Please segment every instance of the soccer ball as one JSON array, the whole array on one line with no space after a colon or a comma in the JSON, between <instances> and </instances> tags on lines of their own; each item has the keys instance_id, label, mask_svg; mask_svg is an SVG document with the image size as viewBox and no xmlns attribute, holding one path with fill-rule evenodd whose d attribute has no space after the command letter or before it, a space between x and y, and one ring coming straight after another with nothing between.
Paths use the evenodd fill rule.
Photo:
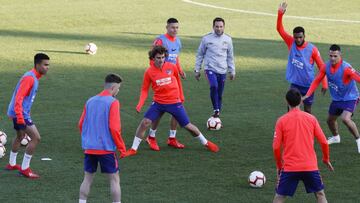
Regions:
<instances>
[{"instance_id":1,"label":"soccer ball","mask_svg":"<svg viewBox=\"0 0 360 203\"><path fill-rule=\"evenodd\" d=\"M3 145L5 145L7 141L7 135L4 133L6 132L0 131L0 143Z\"/></svg>"},{"instance_id":2,"label":"soccer ball","mask_svg":"<svg viewBox=\"0 0 360 203\"><path fill-rule=\"evenodd\" d=\"M250 175L248 179L248 182L250 186L256 188L260 188L264 185L266 181L266 177L265 176L262 172L258 171L253 171Z\"/></svg>"},{"instance_id":3,"label":"soccer ball","mask_svg":"<svg viewBox=\"0 0 360 203\"><path fill-rule=\"evenodd\" d=\"M215 117L210 117L207 121L207 128L210 130L220 130L221 126L222 128L222 123L220 119L221 118Z\"/></svg>"},{"instance_id":4,"label":"soccer ball","mask_svg":"<svg viewBox=\"0 0 360 203\"><path fill-rule=\"evenodd\" d=\"M97 47L96 44L92 43L88 43L85 47L85 51L86 53L91 55L95 55L97 51Z\"/></svg>"},{"instance_id":5,"label":"soccer ball","mask_svg":"<svg viewBox=\"0 0 360 203\"><path fill-rule=\"evenodd\" d=\"M21 145L26 146L31 140L31 139L26 133L24 137L21 141Z\"/></svg>"},{"instance_id":6,"label":"soccer ball","mask_svg":"<svg viewBox=\"0 0 360 203\"><path fill-rule=\"evenodd\" d=\"M5 155L6 150L5 145L4 147L1 143L0 145L0 158L4 157Z\"/></svg>"}]
</instances>

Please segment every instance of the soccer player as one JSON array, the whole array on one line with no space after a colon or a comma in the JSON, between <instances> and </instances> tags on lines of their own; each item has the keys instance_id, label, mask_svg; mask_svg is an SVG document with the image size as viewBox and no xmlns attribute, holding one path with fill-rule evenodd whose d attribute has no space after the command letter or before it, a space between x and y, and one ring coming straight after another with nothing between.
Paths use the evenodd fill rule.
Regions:
<instances>
[{"instance_id":1,"label":"soccer player","mask_svg":"<svg viewBox=\"0 0 360 203\"><path fill-rule=\"evenodd\" d=\"M360 77L358 73L353 69L351 65L342 59L340 46L335 44L330 46L329 53L329 60L326 64L326 67L322 68L317 76L311 85L309 90L304 98L305 99L315 91L317 86L319 85L319 81L323 79L326 76L328 79L332 101L329 108L329 113L327 121L328 126L333 136L328 138L328 144L340 143L340 136L338 130L338 126L337 119L340 115L342 121L347 127L356 140L358 151L360 154L360 137L359 132L356 125L354 121L352 121L352 116L358 103L359 99L359 92L355 82L360 82Z\"/></svg>"},{"instance_id":2,"label":"soccer player","mask_svg":"<svg viewBox=\"0 0 360 203\"><path fill-rule=\"evenodd\" d=\"M289 35L284 29L282 22L283 15L285 14L287 6L287 2L283 2L280 6L278 10L277 25L277 30L280 35L286 44L288 48L289 52L288 60L286 72L286 79L290 84L290 88L297 88L301 93L304 97L310 86L310 85L314 78L314 61L319 69L325 65L316 46L309 42L305 42L305 31L303 27L298 26L293 29L293 36ZM304 111L311 113L311 107L314 101L314 95L311 95L310 97L303 101L304 107ZM322 82L322 92L324 95L328 87L326 78L324 78Z\"/></svg>"},{"instance_id":3,"label":"soccer player","mask_svg":"<svg viewBox=\"0 0 360 203\"><path fill-rule=\"evenodd\" d=\"M106 76L105 81L104 90L97 95L90 98L86 103L82 114L79 121L79 128L81 133L82 145L85 154L84 163L84 179L80 187L79 203L86 203L86 202L97 168L99 162L102 173L106 173L109 179L111 194L113 202L121 202L121 192L120 185L119 168L116 153L116 147L120 154L120 158L124 157L126 150L124 142L121 135L120 108L120 102L114 97L118 94L122 79L118 74L110 74Z\"/></svg>"},{"instance_id":4,"label":"soccer player","mask_svg":"<svg viewBox=\"0 0 360 203\"><path fill-rule=\"evenodd\" d=\"M287 196L293 196L296 190L299 180L303 181L307 193L314 193L318 202L326 203L327 202L324 191L324 186L318 168L316 154L314 148L314 136L320 144L323 156L323 163L332 171L334 171L329 159L329 148L324 134L316 118L312 115L304 112L300 110L301 98L301 94L298 89L291 88L286 95L286 99L289 106L289 112L279 118L276 123L273 144L273 151L277 169L278 181L276 188L276 193L273 202L276 203L280 203L284 202Z\"/></svg>"},{"instance_id":5,"label":"soccer player","mask_svg":"<svg viewBox=\"0 0 360 203\"><path fill-rule=\"evenodd\" d=\"M40 135L38 130L32 120L30 114L31 108L36 96L38 89L39 83L39 79L48 72L49 66L49 62L50 58L45 54L39 53L34 56L34 68L24 74L17 84L13 93L11 101L8 107L7 115L12 119L14 127L17 135L12 144L12 148L10 153L9 162L6 166L5 170L19 170L20 174L28 178L34 179L41 177L30 169L30 162L33 155L37 146L40 141ZM16 160L19 148L21 144L21 141L24 137L26 133L31 139L26 148L22 164L21 166L16 164Z\"/></svg>"},{"instance_id":6,"label":"soccer player","mask_svg":"<svg viewBox=\"0 0 360 203\"><path fill-rule=\"evenodd\" d=\"M212 117L219 117L221 111L222 105L222 97L226 78L226 74L228 71L230 75L229 77L230 81L235 79L235 69L232 38L228 35L224 33L225 25L224 19L218 17L213 20L213 32L210 33L204 36L199 46L196 58L195 71L195 78L199 81L201 74L200 75L201 66L204 60L204 66L205 74L208 80L210 87L210 96L212 103L214 112Z\"/></svg>"},{"instance_id":7,"label":"soccer player","mask_svg":"<svg viewBox=\"0 0 360 203\"><path fill-rule=\"evenodd\" d=\"M187 130L205 146L212 152L216 152L219 150L218 146L206 139L196 126L191 123L190 122L184 107L182 103L183 99L183 93L178 71L175 65L165 61L167 54L167 50L162 46L155 46L149 53L149 59L155 61L145 72L139 101L136 107L136 111L140 112L143 105L147 98L150 84L154 93L153 102L145 114L136 131L136 132L131 149L127 151L126 157L127 156L135 155L142 140L145 132L152 122L157 120L160 116L166 112L174 116L179 124Z\"/></svg>"},{"instance_id":8,"label":"soccer player","mask_svg":"<svg viewBox=\"0 0 360 203\"><path fill-rule=\"evenodd\" d=\"M166 27L167 33L162 35L161 35L154 40L153 46L164 46L168 51L168 55L165 59L165 61L170 63L175 64L178 69L178 72L183 79L187 78L186 77L185 73L182 69L180 65L179 58L179 54L182 48L180 39L177 35L179 27L179 23L177 19L173 18L168 18ZM179 142L176 138L176 133L177 123L176 119L172 115L170 122L170 126L169 137L167 142L169 146L180 149L184 148L185 146ZM160 120L161 116L159 119L153 122L151 127L149 130L149 135L146 140L152 150L159 151L160 149L157 143L156 138L156 133ZM150 63L154 63L151 60Z\"/></svg>"}]
</instances>

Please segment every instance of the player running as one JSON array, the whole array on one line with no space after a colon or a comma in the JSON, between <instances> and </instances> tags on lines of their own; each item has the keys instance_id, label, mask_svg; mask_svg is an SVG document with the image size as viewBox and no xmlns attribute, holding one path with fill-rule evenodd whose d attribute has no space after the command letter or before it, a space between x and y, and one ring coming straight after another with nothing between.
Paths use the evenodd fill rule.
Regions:
<instances>
[{"instance_id":1,"label":"player running","mask_svg":"<svg viewBox=\"0 0 360 203\"><path fill-rule=\"evenodd\" d=\"M149 53L149 59L155 61L145 72L139 101L136 107L136 111L140 112L143 105L147 98L150 84L154 93L153 102L145 114L136 131L136 132L131 149L127 151L127 156L135 155L141 142L144 137L144 134L147 128L162 115L166 112L174 116L179 124L187 130L205 146L212 152L216 152L219 150L218 146L206 139L196 126L191 123L190 122L182 103L183 99L183 93L181 83L176 65L165 61L167 54L167 50L162 46L155 46Z\"/></svg>"},{"instance_id":2,"label":"player running","mask_svg":"<svg viewBox=\"0 0 360 203\"><path fill-rule=\"evenodd\" d=\"M39 80L42 76L46 74L49 68L49 62L50 58L45 54L39 53L34 56L34 68L24 74L17 84L13 93L11 101L8 107L7 115L12 119L14 127L16 131L17 136L13 141L9 159L9 164L6 165L6 170L19 170L20 174L28 178L34 179L41 177L30 169L30 162L33 155L35 151L36 147L40 141L40 135L36 127L31 118L30 114L31 108L36 96L38 89L39 84ZM26 134L31 138L25 150L23 161L21 166L16 164L16 160L19 148L21 144L21 140L25 137Z\"/></svg>"},{"instance_id":3,"label":"player running","mask_svg":"<svg viewBox=\"0 0 360 203\"><path fill-rule=\"evenodd\" d=\"M286 95L286 99L289 106L289 112L279 118L276 123L273 144L273 151L276 163L278 178L276 189L276 193L273 202L276 203L280 203L284 202L287 196L293 196L296 190L299 180L303 181L307 193L314 193L318 202L326 203L327 202L324 191L324 186L318 168L316 154L314 148L314 136L320 144L323 156L323 163L327 165L332 172L333 168L330 162L329 155L329 148L324 134L316 118L312 115L304 112L300 110L301 98L301 94L298 89L290 89Z\"/></svg>"},{"instance_id":4,"label":"player running","mask_svg":"<svg viewBox=\"0 0 360 203\"><path fill-rule=\"evenodd\" d=\"M116 153L116 148L120 153L120 157L124 157L126 150L124 142L121 135L120 107L120 103L115 97L118 93L122 80L120 76L115 74L110 74L106 76L105 81L104 90L96 96L90 98L86 103L79 121L79 126L82 142L82 147L85 153L84 164L84 179L80 187L79 203L86 203L95 174L97 170L98 163L100 162L101 172L107 174L109 179L111 195L114 202L121 202L121 192L120 185L119 168Z\"/></svg>"},{"instance_id":5,"label":"player running","mask_svg":"<svg viewBox=\"0 0 360 203\"><path fill-rule=\"evenodd\" d=\"M165 61L170 63L175 64L178 69L178 72L183 79L187 78L185 73L180 66L179 55L182 47L180 39L177 35L179 27L179 23L177 19L173 18L168 18L166 27L167 33L162 35L161 35L154 40L153 46L164 46L168 51L168 55L165 59ZM178 124L175 118L172 115L170 122L170 128L168 142L167 140L168 145L182 150L185 146L176 139L177 125ZM156 138L156 134L157 128L160 122L161 116L159 119L153 122L151 127L149 130L149 135L146 140L152 150L159 151L160 149L157 143ZM151 60L150 63L154 63Z\"/></svg>"},{"instance_id":6,"label":"player running","mask_svg":"<svg viewBox=\"0 0 360 203\"><path fill-rule=\"evenodd\" d=\"M218 17L213 20L213 32L208 34L203 37L198 49L196 58L195 71L195 78L199 81L201 75L200 72L203 61L204 61L204 66L205 74L208 80L210 87L210 96L213 107L213 117L219 117L222 107L222 97L224 89L226 77L227 72L229 72L229 79L234 81L236 75L234 60L233 47L232 38L228 35L224 33L225 25L224 19Z\"/></svg>"},{"instance_id":7,"label":"player running","mask_svg":"<svg viewBox=\"0 0 360 203\"><path fill-rule=\"evenodd\" d=\"M295 27L293 30L293 36L289 35L284 29L282 22L283 15L285 14L287 6L287 2L283 2L280 6L278 10L277 26L277 30L280 35L286 44L288 48L289 52L288 60L286 72L286 79L290 84L290 88L297 88L301 93L304 96L308 90L315 76L314 71L314 61L319 69L325 65L316 46L309 42L305 42L305 31L303 27ZM314 95L311 95L310 97L303 101L304 107L304 111L311 113L311 107L314 101ZM322 92L324 95L328 87L326 78L324 78L322 82Z\"/></svg>"},{"instance_id":8,"label":"player running","mask_svg":"<svg viewBox=\"0 0 360 203\"><path fill-rule=\"evenodd\" d=\"M340 143L340 136L338 130L338 126L337 119L340 115L342 121L347 127L356 140L359 154L360 152L360 137L359 132L355 123L352 119L352 116L359 101L359 92L355 82L360 82L360 77L358 73L353 69L351 65L342 59L340 46L335 44L330 46L329 53L329 61L327 62L325 67L321 69L319 73L311 85L304 99L308 98L316 89L322 79L326 76L328 79L332 101L329 108L329 113L327 121L328 126L333 136L328 138L328 144Z\"/></svg>"}]
</instances>

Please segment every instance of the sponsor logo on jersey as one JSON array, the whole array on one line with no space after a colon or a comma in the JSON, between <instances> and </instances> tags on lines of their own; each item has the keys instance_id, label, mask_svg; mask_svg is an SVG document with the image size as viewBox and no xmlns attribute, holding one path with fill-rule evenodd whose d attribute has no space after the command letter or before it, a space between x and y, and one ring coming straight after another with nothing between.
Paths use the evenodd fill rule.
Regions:
<instances>
[{"instance_id":1,"label":"sponsor logo on jersey","mask_svg":"<svg viewBox=\"0 0 360 203\"><path fill-rule=\"evenodd\" d=\"M165 78L164 78L156 80L157 87L158 86L162 86L167 85L171 83L171 77L167 77Z\"/></svg>"}]
</instances>

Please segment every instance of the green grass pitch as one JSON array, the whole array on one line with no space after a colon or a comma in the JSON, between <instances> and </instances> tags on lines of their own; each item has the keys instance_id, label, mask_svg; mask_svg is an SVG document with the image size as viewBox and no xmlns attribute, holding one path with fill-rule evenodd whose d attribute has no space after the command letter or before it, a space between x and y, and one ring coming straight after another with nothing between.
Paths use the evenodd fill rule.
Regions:
<instances>
[{"instance_id":1,"label":"green grass pitch","mask_svg":"<svg viewBox=\"0 0 360 203\"><path fill-rule=\"evenodd\" d=\"M285 77L285 67L287 60L287 49L275 29L276 17L242 13L228 10L222 10L190 4L180 0L172 1L121 0L27 1L14 0L1 3L0 38L1 49L0 54L0 129L6 132L10 141L15 135L11 122L5 114L14 87L23 73L32 67L32 56L38 52L46 52L51 58L51 66L47 76L41 79L38 94L32 110L32 117L43 137L30 166L42 176L34 181L18 177L15 173L2 170L8 161L8 155L0 160L0 202L77 202L79 189L83 176L83 157L77 123L85 101L102 90L103 79L108 72L120 73L125 80L118 96L122 106L121 111L123 134L127 147L131 146L135 130L146 108L138 115L135 110L144 71L148 64L147 53L155 36L165 32L165 23L168 17L176 17L180 22L179 36L184 44L180 59L188 77L183 83L186 99L185 106L192 122L200 128L208 138L218 144L221 149L216 155L207 151L183 129L178 131L178 139L187 146L184 150L176 150L166 146L166 141L170 116L163 117L157 135L161 152L151 151L145 143L141 144L138 155L120 161L121 173L122 202L190 202L272 202L276 178L272 149L273 130L276 119L286 111L284 95L288 87ZM222 119L225 127L217 132L207 132L205 123L211 113L208 84L203 76L199 83L192 77L196 51L202 36L212 30L212 19L221 15L226 21L226 32L233 37L237 74L236 81L226 81ZM360 181L359 177L360 159L354 140L344 125L340 124L342 143L331 147L331 159L335 168L335 173L328 172L323 164L319 164L326 187L326 192L329 202L359 202ZM330 44L335 43L342 45L344 58L358 70L360 65L360 23L347 23L284 18L284 26L289 33L297 25L305 26L306 40L312 42L320 49L323 59L327 60L327 50ZM359 1L348 1L304 0L300 1L289 1L287 15L337 19L360 20ZM199 0L199 2L223 7L276 14L279 2L270 0L254 1L250 0L232 1ZM97 174L88 202L111 202L110 193L106 176ZM330 134L325 122L330 101L328 93L324 97L317 92L313 111L321 123L325 133ZM247 183L247 176L254 170L262 170L268 179L263 189L251 189ZM314 202L314 195L305 193L304 187L300 183L296 195L287 202ZM83 55L84 45L92 41L99 47L96 56ZM353 118L358 125L360 121L359 110ZM17 162L21 163L24 149L19 152ZM53 161L40 161L41 157L50 157ZM6 144L8 152L11 144Z\"/></svg>"}]
</instances>

